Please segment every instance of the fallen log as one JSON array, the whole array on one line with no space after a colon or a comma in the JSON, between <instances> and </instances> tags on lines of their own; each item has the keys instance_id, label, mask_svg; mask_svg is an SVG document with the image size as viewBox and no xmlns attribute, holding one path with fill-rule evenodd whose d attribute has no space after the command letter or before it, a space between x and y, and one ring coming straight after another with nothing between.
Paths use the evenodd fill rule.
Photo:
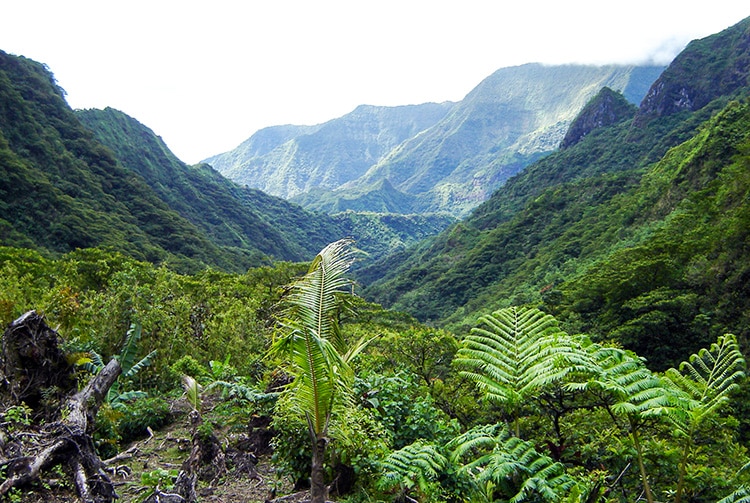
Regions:
<instances>
[{"instance_id":1,"label":"fallen log","mask_svg":"<svg viewBox=\"0 0 750 503\"><path fill-rule=\"evenodd\" d=\"M114 486L104 470L105 466L97 454L91 434L97 412L109 390L122 372L119 362L113 358L82 390L63 400L62 405L54 410L40 410L46 406L36 402L35 414L44 417L54 417L53 421L47 422L33 442L26 442L21 445L21 454L2 461L0 467L7 478L0 483L0 498L12 489L24 486L37 479L43 470L59 465L67 465L73 476L76 489L81 500L86 503L110 503L117 497ZM57 341L57 333L48 327L41 316L32 311L13 322L6 330L3 336L2 370L5 395L3 403L7 406L19 403L31 391L28 376L35 382L62 382L60 374L66 376L72 374L72 368L63 368L59 355L63 353L50 341ZM25 360L31 361L35 367L31 369L25 368ZM26 379L26 383L13 382L14 377L22 381ZM44 372L54 372L60 375L45 375Z\"/></svg>"}]
</instances>

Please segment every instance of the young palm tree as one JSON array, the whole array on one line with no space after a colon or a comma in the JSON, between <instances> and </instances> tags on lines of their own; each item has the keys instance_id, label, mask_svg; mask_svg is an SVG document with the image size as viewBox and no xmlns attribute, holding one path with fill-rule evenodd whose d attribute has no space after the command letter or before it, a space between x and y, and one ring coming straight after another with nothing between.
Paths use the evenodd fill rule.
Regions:
<instances>
[{"instance_id":1,"label":"young palm tree","mask_svg":"<svg viewBox=\"0 0 750 503\"><path fill-rule=\"evenodd\" d=\"M329 244L315 258L305 276L291 286L285 298L286 306L281 324L281 335L273 344L270 352L284 357L289 362L289 369L295 379L288 389L295 409L306 419L312 444L311 503L323 503L328 495L324 477L324 458L331 418L335 408L346 403L354 376L348 362L367 344L362 341L352 348L347 348L339 330L338 321L341 310L347 306L347 298L350 294L352 282L345 276L353 260L352 240L345 239Z\"/></svg>"}]
</instances>

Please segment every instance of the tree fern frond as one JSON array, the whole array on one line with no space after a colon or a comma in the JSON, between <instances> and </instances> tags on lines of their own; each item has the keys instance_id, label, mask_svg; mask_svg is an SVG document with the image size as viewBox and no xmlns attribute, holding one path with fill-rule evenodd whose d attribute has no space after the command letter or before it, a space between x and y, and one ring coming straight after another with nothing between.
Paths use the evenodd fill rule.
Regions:
<instances>
[{"instance_id":1,"label":"tree fern frond","mask_svg":"<svg viewBox=\"0 0 750 503\"><path fill-rule=\"evenodd\" d=\"M745 486L743 485L726 497L718 501L718 503L750 503L750 487Z\"/></svg>"},{"instance_id":2,"label":"tree fern frond","mask_svg":"<svg viewBox=\"0 0 750 503\"><path fill-rule=\"evenodd\" d=\"M574 486L574 480L566 473L563 465L536 451L534 445L508 433L507 429L494 425L487 425L474 428L457 437L445 447L451 451L450 460L457 462L471 455L472 459L461 466L460 471L473 479L477 487L498 491L509 501L534 501L540 497L546 501L560 501L565 493ZM493 494L486 494L489 499L493 498Z\"/></svg>"},{"instance_id":3,"label":"tree fern frond","mask_svg":"<svg viewBox=\"0 0 750 503\"><path fill-rule=\"evenodd\" d=\"M488 424L475 427L455 437L446 445L446 449L451 453L450 458L452 462L457 463L468 454L476 454L482 450L492 450L507 439L510 435L506 427L495 424Z\"/></svg>"},{"instance_id":4,"label":"tree fern frond","mask_svg":"<svg viewBox=\"0 0 750 503\"><path fill-rule=\"evenodd\" d=\"M465 338L453 361L461 375L473 381L476 385L489 399L505 404L510 407L544 387L565 380L572 376L587 375L596 369L589 353L582 348L579 342L561 330L553 317L537 309L511 307L479 318L483 326L473 328Z\"/></svg>"},{"instance_id":5,"label":"tree fern frond","mask_svg":"<svg viewBox=\"0 0 750 503\"><path fill-rule=\"evenodd\" d=\"M723 335L707 349L702 349L680 365L678 369L668 369L665 374L665 380L669 385L671 392L668 397L670 402L666 411L673 423L686 434L706 417L716 411L729 400L729 394L739 386L739 382L745 375L745 361L741 353L735 336L731 334Z\"/></svg>"},{"instance_id":6,"label":"tree fern frond","mask_svg":"<svg viewBox=\"0 0 750 503\"><path fill-rule=\"evenodd\" d=\"M427 488L428 484L437 479L442 472L446 469L448 462L435 446L421 441L418 441L392 453L380 463L382 473L377 485L382 489L388 491L396 489L406 492L416 484L424 492Z\"/></svg>"}]
</instances>

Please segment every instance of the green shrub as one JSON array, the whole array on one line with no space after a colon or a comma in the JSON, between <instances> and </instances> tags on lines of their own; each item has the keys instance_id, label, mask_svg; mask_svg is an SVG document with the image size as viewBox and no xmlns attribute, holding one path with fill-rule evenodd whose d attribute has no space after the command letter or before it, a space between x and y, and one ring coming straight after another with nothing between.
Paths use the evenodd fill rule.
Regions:
<instances>
[{"instance_id":1,"label":"green shrub","mask_svg":"<svg viewBox=\"0 0 750 503\"><path fill-rule=\"evenodd\" d=\"M116 426L121 437L121 442L127 443L142 437L146 435L149 427L155 429L165 426L172 420L172 416L169 405L164 399L157 397L139 399L129 404L123 412L123 415Z\"/></svg>"}]
</instances>

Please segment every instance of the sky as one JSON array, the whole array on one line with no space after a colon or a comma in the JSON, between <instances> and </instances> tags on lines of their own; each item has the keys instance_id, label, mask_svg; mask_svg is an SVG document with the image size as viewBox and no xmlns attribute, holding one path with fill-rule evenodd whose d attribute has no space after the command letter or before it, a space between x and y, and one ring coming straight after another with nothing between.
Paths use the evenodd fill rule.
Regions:
<instances>
[{"instance_id":1,"label":"sky","mask_svg":"<svg viewBox=\"0 0 750 503\"><path fill-rule=\"evenodd\" d=\"M689 41L716 33L750 16L750 7L745 0L632 0L617 2L602 0L429 0L203 0L0 0L0 50L39 61L49 66L72 108L117 108L152 129L182 161L191 164L232 149L263 127L286 124L314 125L342 116L362 104L389 106L460 100L485 78L501 68L532 62L555 64L668 63Z\"/></svg>"}]
</instances>

